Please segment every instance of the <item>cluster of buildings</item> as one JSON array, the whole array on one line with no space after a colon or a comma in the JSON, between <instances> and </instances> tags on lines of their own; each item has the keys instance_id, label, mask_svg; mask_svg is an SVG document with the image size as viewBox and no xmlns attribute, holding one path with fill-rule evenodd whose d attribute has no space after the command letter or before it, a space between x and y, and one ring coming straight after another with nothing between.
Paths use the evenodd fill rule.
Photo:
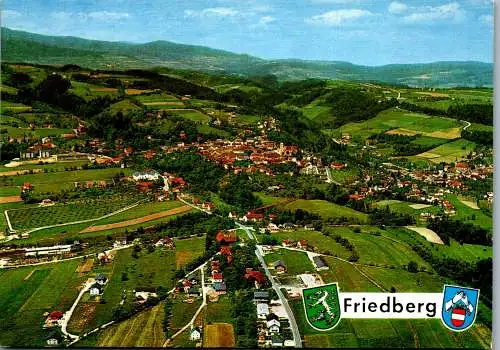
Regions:
<instances>
[{"instance_id":1,"label":"cluster of buildings","mask_svg":"<svg viewBox=\"0 0 500 350\"><path fill-rule=\"evenodd\" d=\"M259 347L294 347L295 345L288 317L284 308L279 301L271 300L269 292L266 291L254 290L253 300L256 306L258 338L258 343Z\"/></svg>"}]
</instances>

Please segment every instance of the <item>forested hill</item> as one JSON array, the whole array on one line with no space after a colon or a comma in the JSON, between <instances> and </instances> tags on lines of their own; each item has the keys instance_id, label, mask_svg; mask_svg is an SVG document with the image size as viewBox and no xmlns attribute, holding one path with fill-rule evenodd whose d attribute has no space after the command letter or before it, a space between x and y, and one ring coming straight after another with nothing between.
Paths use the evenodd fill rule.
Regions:
<instances>
[{"instance_id":1,"label":"forested hill","mask_svg":"<svg viewBox=\"0 0 500 350\"><path fill-rule=\"evenodd\" d=\"M355 81L375 81L392 84L400 84L419 87L492 86L492 76L493 64L478 62L439 62L424 64L387 65L375 67L361 66L339 61L271 60L266 60L251 56L200 46L187 45L164 41L158 41L142 44L90 40L73 37L48 36L13 30L1 27L2 60L8 62L21 62L42 64L61 65L71 63L90 68L122 69L139 68L164 67L236 74L244 76L262 76L272 74L282 80L293 80L309 78L336 79Z\"/></svg>"}]
</instances>

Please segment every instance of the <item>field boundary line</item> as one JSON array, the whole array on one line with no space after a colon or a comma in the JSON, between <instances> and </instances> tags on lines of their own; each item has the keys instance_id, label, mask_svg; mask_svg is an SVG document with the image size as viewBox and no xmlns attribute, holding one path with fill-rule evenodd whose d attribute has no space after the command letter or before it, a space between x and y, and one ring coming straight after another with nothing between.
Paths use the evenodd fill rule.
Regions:
<instances>
[{"instance_id":1,"label":"field boundary line","mask_svg":"<svg viewBox=\"0 0 500 350\"><path fill-rule=\"evenodd\" d=\"M150 221L167 217L186 212L191 210L191 207L187 205L160 212L137 218L123 221L115 223L100 225L92 225L79 232L82 233L97 232L111 229L120 228L126 227L143 223Z\"/></svg>"},{"instance_id":2,"label":"field boundary line","mask_svg":"<svg viewBox=\"0 0 500 350\"><path fill-rule=\"evenodd\" d=\"M147 200L142 200L126 207L120 209L116 211L98 218L87 219L66 223L51 225L29 229L24 233L30 233L46 229L71 225L74 225L89 222L101 220L112 216L133 208L137 206ZM14 232L18 232L13 229L8 216L8 209L4 211L9 227L9 229ZM19 209L14 209L17 210Z\"/></svg>"}]
</instances>

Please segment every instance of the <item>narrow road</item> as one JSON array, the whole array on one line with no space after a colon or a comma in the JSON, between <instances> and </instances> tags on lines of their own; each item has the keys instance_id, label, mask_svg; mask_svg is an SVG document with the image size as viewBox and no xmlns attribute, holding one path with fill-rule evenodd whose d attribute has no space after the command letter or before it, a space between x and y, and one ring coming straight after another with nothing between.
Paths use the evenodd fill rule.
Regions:
<instances>
[{"instance_id":1,"label":"narrow road","mask_svg":"<svg viewBox=\"0 0 500 350\"><path fill-rule=\"evenodd\" d=\"M84 294L84 293L88 291L95 281L93 280L88 282L87 282L78 295L72 306L69 311L66 312L61 320L60 324L61 326L61 332L72 339L75 342L79 340L80 336L71 334L67 331L67 326L76 307L78 303Z\"/></svg>"},{"instance_id":2,"label":"narrow road","mask_svg":"<svg viewBox=\"0 0 500 350\"><path fill-rule=\"evenodd\" d=\"M289 305L287 300L283 294L280 289L280 285L276 283L267 266L263 258L263 256L259 246L258 246L255 253L268 278L272 285L272 287L276 292L281 302L284 307L288 317L290 323L290 327L292 331L296 349L297 348L302 348L302 342L298 326L295 320L294 314Z\"/></svg>"},{"instance_id":3,"label":"narrow road","mask_svg":"<svg viewBox=\"0 0 500 350\"><path fill-rule=\"evenodd\" d=\"M167 347L170 341L171 341L186 330L188 327L192 326L203 308L207 306L206 297L206 290L205 283L204 268L206 264L206 262L196 269L200 269L201 275L202 296L203 300L202 303L190 321L183 327L177 332L164 342L163 347ZM195 270L190 273L191 275L192 273L197 270Z\"/></svg>"},{"instance_id":4,"label":"narrow road","mask_svg":"<svg viewBox=\"0 0 500 350\"><path fill-rule=\"evenodd\" d=\"M333 179L331 175L330 169L327 165L327 167L325 167L325 171L327 175L327 183L333 183L339 186L342 186L342 184L334 180Z\"/></svg>"},{"instance_id":5,"label":"narrow road","mask_svg":"<svg viewBox=\"0 0 500 350\"><path fill-rule=\"evenodd\" d=\"M467 124L467 125L463 127L463 130L465 130L471 126L471 123L467 121L463 120L460 120L463 122Z\"/></svg>"},{"instance_id":6,"label":"narrow road","mask_svg":"<svg viewBox=\"0 0 500 350\"><path fill-rule=\"evenodd\" d=\"M294 315L289 305L287 300L281 291L278 284L274 280L266 265L259 247L256 248L255 253L265 272L272 284L273 289L275 290L279 298L287 313L290 324L292 331L295 344L295 347L302 348L302 342L298 326L295 319ZM235 220L235 224L241 229L243 229L251 240L256 240L255 235L250 231L253 231L253 228L243 225ZM208 214L211 215L214 214L210 212L193 205L190 203L179 198L182 202Z\"/></svg>"}]
</instances>

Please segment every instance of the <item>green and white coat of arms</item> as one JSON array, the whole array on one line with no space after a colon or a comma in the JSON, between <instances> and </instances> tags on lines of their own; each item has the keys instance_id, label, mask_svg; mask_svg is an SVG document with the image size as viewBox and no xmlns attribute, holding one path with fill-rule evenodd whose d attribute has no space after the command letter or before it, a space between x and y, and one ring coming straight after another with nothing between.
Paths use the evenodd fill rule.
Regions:
<instances>
[{"instance_id":1,"label":"green and white coat of arms","mask_svg":"<svg viewBox=\"0 0 500 350\"><path fill-rule=\"evenodd\" d=\"M302 296L304 308L308 323L315 329L322 331L332 330L339 322L341 315L337 282L316 287L306 288L302 289Z\"/></svg>"}]
</instances>

